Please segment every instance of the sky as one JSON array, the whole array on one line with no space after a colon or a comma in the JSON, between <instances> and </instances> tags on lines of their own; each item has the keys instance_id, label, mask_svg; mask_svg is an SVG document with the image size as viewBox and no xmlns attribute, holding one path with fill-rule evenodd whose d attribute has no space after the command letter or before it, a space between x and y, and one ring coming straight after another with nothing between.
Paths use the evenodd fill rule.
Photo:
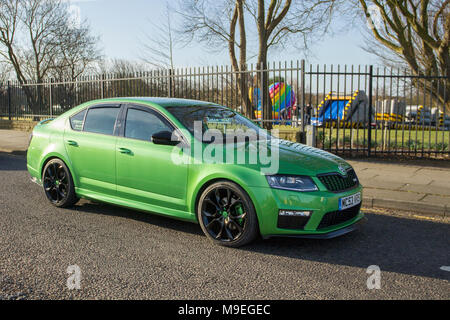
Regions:
<instances>
[{"instance_id":1,"label":"sky","mask_svg":"<svg viewBox=\"0 0 450 320\"><path fill-rule=\"evenodd\" d=\"M162 0L67 0L70 4L70 10L75 20L81 21L86 20L94 35L100 36L99 46L103 51L106 58L116 59L139 60L142 55L142 45L146 33L151 35L151 26L149 21L160 21L164 15L166 2ZM307 59L307 63L320 64L362 65L371 64L376 64L376 59L361 48L364 44L361 32L354 27L346 28L344 24L346 19L338 19L337 27L346 31L326 36L312 46L312 52ZM226 48L220 51L210 52L202 43L193 43L186 47L176 48L174 55L175 65L179 67L185 67L225 65L230 64ZM295 49L288 50L280 49L269 52L269 61L300 60L306 56L301 52L296 52Z\"/></svg>"}]
</instances>

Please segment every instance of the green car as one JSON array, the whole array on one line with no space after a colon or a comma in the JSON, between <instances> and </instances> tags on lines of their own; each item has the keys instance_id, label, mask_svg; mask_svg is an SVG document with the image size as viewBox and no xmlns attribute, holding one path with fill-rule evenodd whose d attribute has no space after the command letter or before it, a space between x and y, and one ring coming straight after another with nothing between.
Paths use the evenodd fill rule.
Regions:
<instances>
[{"instance_id":1,"label":"green car","mask_svg":"<svg viewBox=\"0 0 450 320\"><path fill-rule=\"evenodd\" d=\"M181 99L157 98L115 98L88 102L72 109L57 118L40 122L33 130L27 155L27 167L33 181L41 185L49 202L58 207L71 207L81 198L90 199L192 222L199 223L206 236L216 243L227 246L236 247L249 243L260 235L264 238L279 236L287 237L332 238L352 231L365 216L361 211L362 188L352 167L342 159L322 150L275 138L250 120L230 109L213 103Z\"/></svg>"}]
</instances>

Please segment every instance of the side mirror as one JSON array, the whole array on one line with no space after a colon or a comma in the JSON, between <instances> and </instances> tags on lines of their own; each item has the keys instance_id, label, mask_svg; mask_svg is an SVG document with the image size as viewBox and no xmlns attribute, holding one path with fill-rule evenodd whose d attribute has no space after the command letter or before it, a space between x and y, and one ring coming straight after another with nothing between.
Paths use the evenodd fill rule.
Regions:
<instances>
[{"instance_id":1,"label":"side mirror","mask_svg":"<svg viewBox=\"0 0 450 320\"><path fill-rule=\"evenodd\" d=\"M182 141L178 140L175 140L177 141L172 140L172 132L166 131L161 131L152 135L152 142L156 144L165 145L170 145L174 146L180 143Z\"/></svg>"}]
</instances>

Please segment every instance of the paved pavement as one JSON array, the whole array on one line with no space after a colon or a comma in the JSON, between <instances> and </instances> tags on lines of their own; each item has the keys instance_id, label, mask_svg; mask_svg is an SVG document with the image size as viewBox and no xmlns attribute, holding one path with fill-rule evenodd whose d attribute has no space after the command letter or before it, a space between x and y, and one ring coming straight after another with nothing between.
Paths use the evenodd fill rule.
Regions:
<instances>
[{"instance_id":1,"label":"paved pavement","mask_svg":"<svg viewBox=\"0 0 450 320\"><path fill-rule=\"evenodd\" d=\"M366 207L378 207L417 211L426 214L445 216L450 216L450 162L425 161L405 161L397 163L391 163L396 160L385 161L349 160L349 162L355 169L361 182L364 187L363 205Z\"/></svg>"},{"instance_id":2,"label":"paved pavement","mask_svg":"<svg viewBox=\"0 0 450 320\"><path fill-rule=\"evenodd\" d=\"M20 131L14 130L0 130L0 152L12 153L19 154L25 154L28 146L28 142L30 134L29 132Z\"/></svg>"},{"instance_id":3,"label":"paved pavement","mask_svg":"<svg viewBox=\"0 0 450 320\"><path fill-rule=\"evenodd\" d=\"M443 216L450 216L450 161L401 161L396 163L392 161L362 160L348 160L355 169L364 188L363 207L378 207L405 210L413 210L423 214ZM30 133L10 130L0 130L0 151L16 154L25 154Z\"/></svg>"},{"instance_id":4,"label":"paved pavement","mask_svg":"<svg viewBox=\"0 0 450 320\"><path fill-rule=\"evenodd\" d=\"M241 249L222 248L209 242L198 225L107 205L81 201L73 208L61 209L50 206L40 186L30 183L24 157L0 153L0 299L245 299L450 299L450 272L444 270L449 266L450 224L448 218L436 217L417 219L394 212L367 213L368 221L360 230L332 240L283 239L260 240ZM68 276L67 268L76 264L81 270L81 290L69 290L66 286ZM381 289L367 289L367 267L377 264L381 270Z\"/></svg>"}]
</instances>

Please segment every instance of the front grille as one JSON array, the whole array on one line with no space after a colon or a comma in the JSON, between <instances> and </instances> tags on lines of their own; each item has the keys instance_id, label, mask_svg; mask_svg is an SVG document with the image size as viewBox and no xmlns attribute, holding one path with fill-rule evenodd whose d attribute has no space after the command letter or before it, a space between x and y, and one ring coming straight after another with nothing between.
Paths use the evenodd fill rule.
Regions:
<instances>
[{"instance_id":1,"label":"front grille","mask_svg":"<svg viewBox=\"0 0 450 320\"><path fill-rule=\"evenodd\" d=\"M322 229L348 221L356 217L360 209L361 205L362 204L358 204L358 205L350 208L339 211L335 211L326 213L323 217L317 229Z\"/></svg>"},{"instance_id":2,"label":"front grille","mask_svg":"<svg viewBox=\"0 0 450 320\"><path fill-rule=\"evenodd\" d=\"M341 192L355 187L359 184L358 179L354 170L352 169L347 171L347 175L343 176L338 173L333 173L321 175L318 175L318 178L321 182L329 191L336 192Z\"/></svg>"}]
</instances>

